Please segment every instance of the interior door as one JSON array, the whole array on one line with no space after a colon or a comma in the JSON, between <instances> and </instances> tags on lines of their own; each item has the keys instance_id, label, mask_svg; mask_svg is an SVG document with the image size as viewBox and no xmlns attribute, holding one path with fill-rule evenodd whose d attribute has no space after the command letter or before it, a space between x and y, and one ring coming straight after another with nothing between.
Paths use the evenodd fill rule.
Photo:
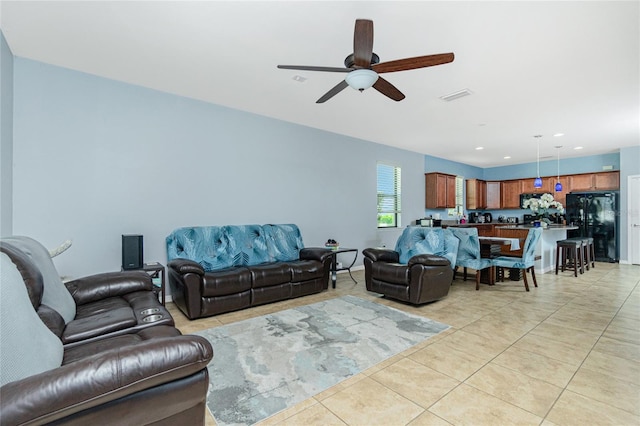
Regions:
<instances>
[{"instance_id":1,"label":"interior door","mask_svg":"<svg viewBox=\"0 0 640 426\"><path fill-rule=\"evenodd\" d=\"M640 265L640 175L636 175L628 177L628 218L627 222L629 227L627 236L628 240L628 249L629 261L631 264Z\"/></svg>"}]
</instances>

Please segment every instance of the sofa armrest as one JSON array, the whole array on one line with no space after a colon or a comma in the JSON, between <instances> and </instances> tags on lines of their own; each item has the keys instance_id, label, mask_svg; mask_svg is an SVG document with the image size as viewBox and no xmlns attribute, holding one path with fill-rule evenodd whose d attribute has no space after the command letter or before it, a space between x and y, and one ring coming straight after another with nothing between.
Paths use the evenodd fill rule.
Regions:
<instances>
[{"instance_id":1,"label":"sofa armrest","mask_svg":"<svg viewBox=\"0 0 640 426\"><path fill-rule=\"evenodd\" d=\"M416 264L419 264L427 266L450 266L450 262L446 257L430 254L421 254L413 256L409 259L408 266L410 267Z\"/></svg>"},{"instance_id":2,"label":"sofa armrest","mask_svg":"<svg viewBox=\"0 0 640 426\"><path fill-rule=\"evenodd\" d=\"M205 368L213 356L213 351L208 341L200 336L186 335L182 336L153 339L117 349L113 349L18 381L9 383L0 388L2 395L0 402L0 424L21 424L26 423L43 424L64 418L75 413L110 402L137 392L187 377Z\"/></svg>"},{"instance_id":3,"label":"sofa armrest","mask_svg":"<svg viewBox=\"0 0 640 426\"><path fill-rule=\"evenodd\" d=\"M205 272L203 267L198 263L192 260L179 258L173 260L168 263L168 267L173 269L180 274L193 273L204 276Z\"/></svg>"},{"instance_id":4,"label":"sofa armrest","mask_svg":"<svg viewBox=\"0 0 640 426\"><path fill-rule=\"evenodd\" d=\"M304 248L300 250L299 256L300 260L316 260L322 262L331 255L331 250L326 248L318 247L310 247L308 248Z\"/></svg>"},{"instance_id":5,"label":"sofa armrest","mask_svg":"<svg viewBox=\"0 0 640 426\"><path fill-rule=\"evenodd\" d=\"M393 250L388 249L368 248L363 250L364 257L369 259L372 261L379 261L393 263L399 263L399 253Z\"/></svg>"},{"instance_id":6,"label":"sofa armrest","mask_svg":"<svg viewBox=\"0 0 640 426\"><path fill-rule=\"evenodd\" d=\"M120 296L139 291L153 291L153 286L151 277L145 271L124 271L120 272L111 272L98 274L85 277L65 283L65 285L77 304L80 305L99 300L111 297Z\"/></svg>"}]
</instances>

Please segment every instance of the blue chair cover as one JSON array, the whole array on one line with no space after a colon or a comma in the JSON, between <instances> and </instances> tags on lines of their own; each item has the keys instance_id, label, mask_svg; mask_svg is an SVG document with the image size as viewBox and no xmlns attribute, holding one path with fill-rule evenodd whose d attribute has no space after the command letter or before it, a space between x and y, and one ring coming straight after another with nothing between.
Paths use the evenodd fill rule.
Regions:
<instances>
[{"instance_id":1,"label":"blue chair cover","mask_svg":"<svg viewBox=\"0 0 640 426\"><path fill-rule=\"evenodd\" d=\"M477 270L481 270L493 266L491 259L481 257L480 248L480 243L478 237L478 231L476 227L464 228L452 227L451 231L455 237L459 239L459 243L456 262L456 266L461 267L468 267Z\"/></svg>"},{"instance_id":2,"label":"blue chair cover","mask_svg":"<svg viewBox=\"0 0 640 426\"><path fill-rule=\"evenodd\" d=\"M403 264L407 264L410 258L416 255L423 254L432 254L441 256L446 258L450 261L452 269L455 267L459 241L449 229L411 226L404 229L395 246L395 251L399 253L399 262Z\"/></svg>"},{"instance_id":3,"label":"blue chair cover","mask_svg":"<svg viewBox=\"0 0 640 426\"><path fill-rule=\"evenodd\" d=\"M528 233L527 237L524 244L522 257L514 257L502 256L492 259L493 265L500 267L508 268L527 269L535 265L535 247L543 232L541 228L531 228Z\"/></svg>"}]
</instances>

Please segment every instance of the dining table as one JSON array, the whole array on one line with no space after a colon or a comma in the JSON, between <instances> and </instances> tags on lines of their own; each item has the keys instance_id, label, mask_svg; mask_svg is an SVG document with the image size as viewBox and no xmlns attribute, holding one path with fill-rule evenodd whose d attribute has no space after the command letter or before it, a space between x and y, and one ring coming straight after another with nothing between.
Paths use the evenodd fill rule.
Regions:
<instances>
[{"instance_id":1,"label":"dining table","mask_svg":"<svg viewBox=\"0 0 640 426\"><path fill-rule=\"evenodd\" d=\"M521 239L515 238L492 236L479 236L478 238L481 248L481 257L486 258L490 258L500 256L502 246L509 246L509 251L517 251L521 249L520 240ZM487 269L481 270L480 282L491 285L494 285L496 280L496 273Z\"/></svg>"}]
</instances>

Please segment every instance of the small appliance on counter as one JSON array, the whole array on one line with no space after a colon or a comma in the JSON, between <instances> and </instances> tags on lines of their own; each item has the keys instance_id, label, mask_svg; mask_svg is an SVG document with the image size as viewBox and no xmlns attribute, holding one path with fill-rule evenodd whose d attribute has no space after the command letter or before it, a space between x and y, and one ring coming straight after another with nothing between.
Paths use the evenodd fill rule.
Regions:
<instances>
[{"instance_id":1,"label":"small appliance on counter","mask_svg":"<svg viewBox=\"0 0 640 426\"><path fill-rule=\"evenodd\" d=\"M428 218L424 218L418 219L416 220L416 224L417 226L428 227L432 227L435 225L433 224L434 220L430 217Z\"/></svg>"},{"instance_id":2,"label":"small appliance on counter","mask_svg":"<svg viewBox=\"0 0 640 426\"><path fill-rule=\"evenodd\" d=\"M469 223L480 223L479 221L480 213L476 212L469 212Z\"/></svg>"},{"instance_id":3,"label":"small appliance on counter","mask_svg":"<svg viewBox=\"0 0 640 426\"><path fill-rule=\"evenodd\" d=\"M507 223L514 224L518 224L519 222L519 218L517 217L507 217L506 220Z\"/></svg>"},{"instance_id":4,"label":"small appliance on counter","mask_svg":"<svg viewBox=\"0 0 640 426\"><path fill-rule=\"evenodd\" d=\"M488 212L484 213L483 212L484 219L484 223L491 223L492 221L492 214Z\"/></svg>"}]
</instances>

